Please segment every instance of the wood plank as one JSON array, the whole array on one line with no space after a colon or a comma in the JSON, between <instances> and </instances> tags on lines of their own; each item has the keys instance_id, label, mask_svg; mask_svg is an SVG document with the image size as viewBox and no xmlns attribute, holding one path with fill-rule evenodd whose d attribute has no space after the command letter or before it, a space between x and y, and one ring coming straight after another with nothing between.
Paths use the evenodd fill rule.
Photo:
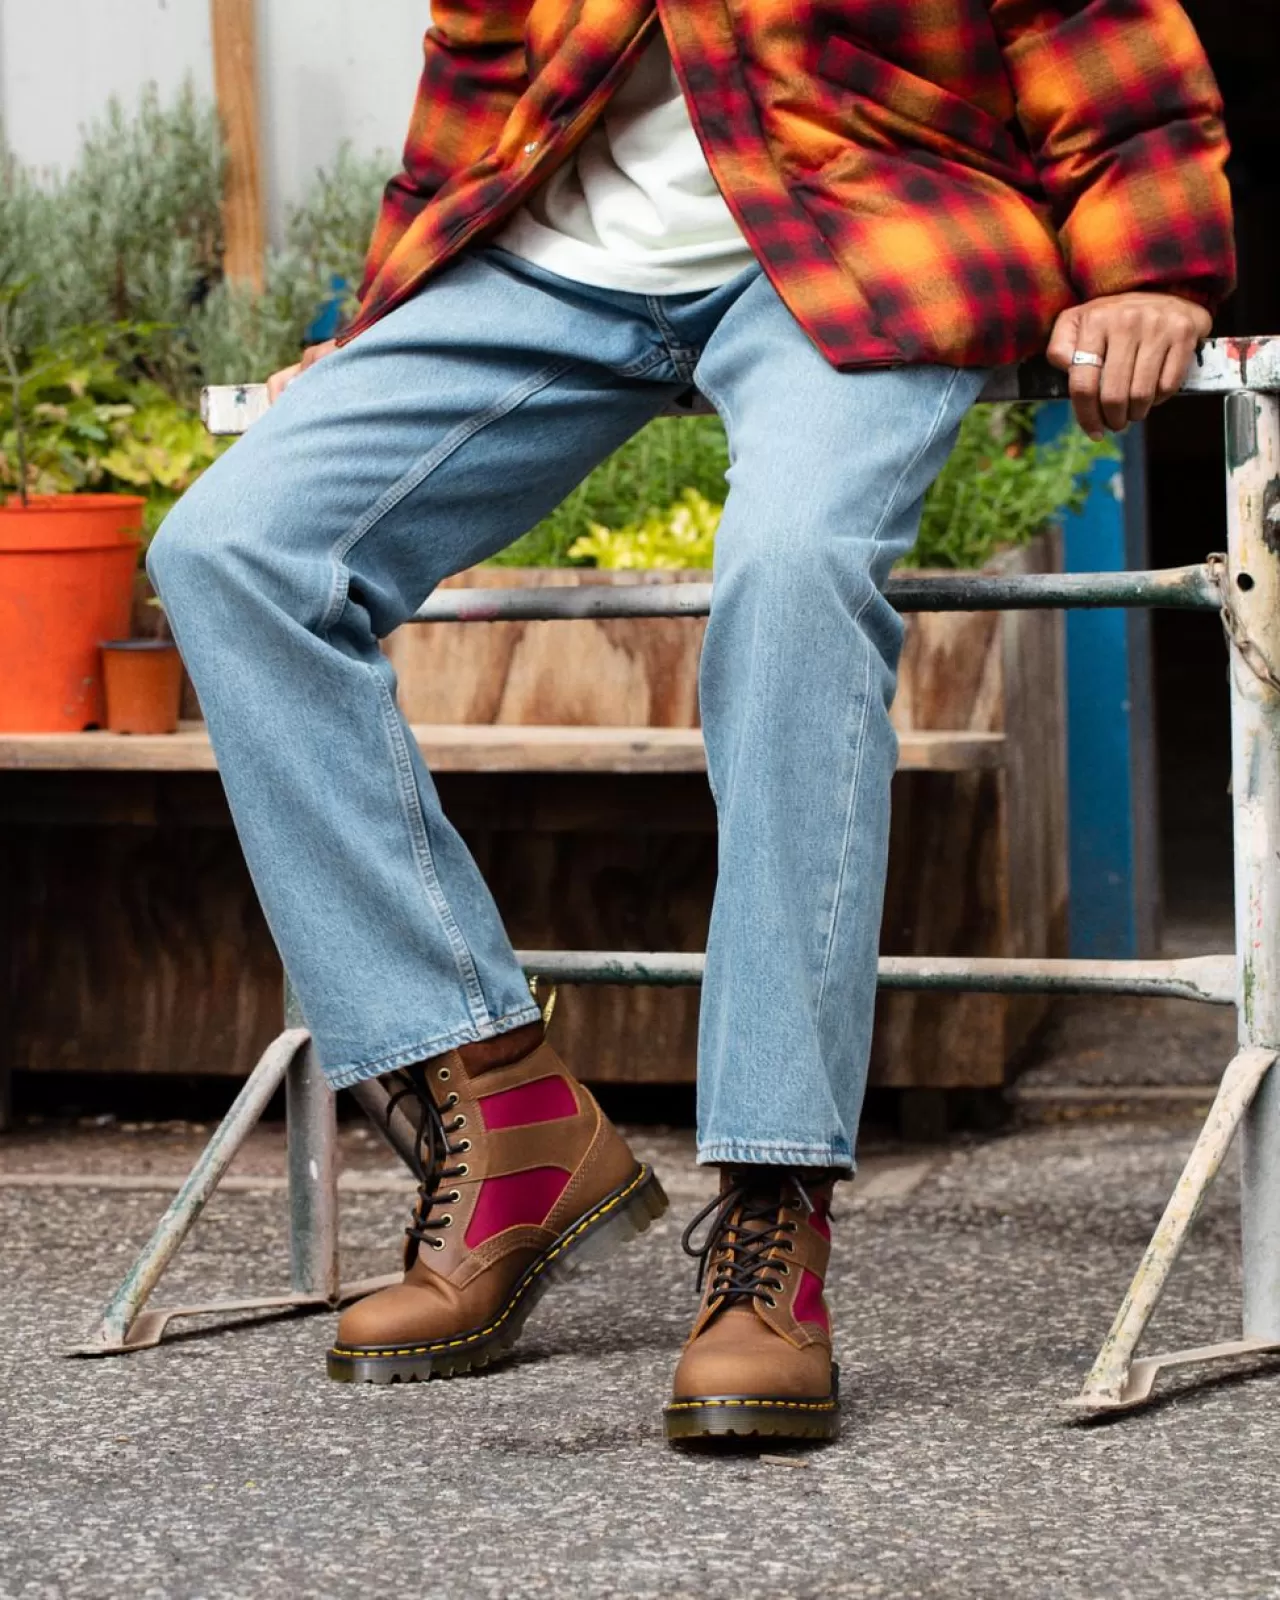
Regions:
<instances>
[{"instance_id":1,"label":"wood plank","mask_svg":"<svg viewBox=\"0 0 1280 1600\"><path fill-rule=\"evenodd\" d=\"M226 139L228 158L223 204L223 222L225 238L224 268L228 279L262 292L264 278L265 232L259 125L256 34L256 0L211 0L210 11L216 100Z\"/></svg>"},{"instance_id":2,"label":"wood plank","mask_svg":"<svg viewBox=\"0 0 1280 1600\"><path fill-rule=\"evenodd\" d=\"M697 727L699 722L697 680L706 618L641 618L629 619L517 622L410 624L392 633L382 644L397 673L399 703L410 723L428 723ZM445 580L441 588L626 588L655 582L675 584L707 582L705 571L638 572L579 569L476 567Z\"/></svg>"},{"instance_id":3,"label":"wood plank","mask_svg":"<svg viewBox=\"0 0 1280 1600\"><path fill-rule=\"evenodd\" d=\"M484 725L417 725L412 730L429 766L437 772L691 773L705 771L705 753L699 728ZM0 769L35 771L196 772L217 770L204 724L187 723L174 735L116 735L99 731L71 734L0 734ZM900 733L899 770L949 772L993 770L1004 764L1004 736L997 731L905 730Z\"/></svg>"}]
</instances>

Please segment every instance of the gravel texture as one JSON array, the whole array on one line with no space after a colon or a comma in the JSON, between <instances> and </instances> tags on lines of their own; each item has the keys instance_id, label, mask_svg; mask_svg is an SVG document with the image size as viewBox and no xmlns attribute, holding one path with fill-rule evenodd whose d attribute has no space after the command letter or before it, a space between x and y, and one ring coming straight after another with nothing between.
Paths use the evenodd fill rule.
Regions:
<instances>
[{"instance_id":1,"label":"gravel texture","mask_svg":"<svg viewBox=\"0 0 1280 1600\"><path fill-rule=\"evenodd\" d=\"M0 1187L0 1597L193 1600L422 1595L477 1600L530 1596L740 1597L1236 1597L1280 1594L1278 1367L1255 1363L1250 1377L1165 1379L1159 1402L1143 1414L1087 1428L1066 1420L1061 1403L1078 1387L1174 1180L1195 1128L1184 1119L1030 1126L921 1157L882 1157L842 1198L832 1296L847 1397L843 1440L823 1450L689 1458L663 1443L659 1410L693 1306L692 1273L678 1251L679 1230L708 1188L683 1135L643 1137L673 1195L673 1212L628 1251L549 1295L531 1321L517 1358L484 1376L403 1388L347 1388L323 1377L329 1316L298 1318L191 1337L121 1359L65 1360L145 1237L162 1201L156 1193ZM215 1199L158 1297L278 1288L287 1248L281 1195L238 1191ZM1232 1335L1238 1294L1234 1177L1224 1174L1157 1318L1149 1349ZM344 1197L344 1243L353 1275L388 1269L405 1205L394 1193ZM129 1169L129 1134L96 1135L103 1170ZM45 1151L51 1171L75 1165L71 1149Z\"/></svg>"}]
</instances>

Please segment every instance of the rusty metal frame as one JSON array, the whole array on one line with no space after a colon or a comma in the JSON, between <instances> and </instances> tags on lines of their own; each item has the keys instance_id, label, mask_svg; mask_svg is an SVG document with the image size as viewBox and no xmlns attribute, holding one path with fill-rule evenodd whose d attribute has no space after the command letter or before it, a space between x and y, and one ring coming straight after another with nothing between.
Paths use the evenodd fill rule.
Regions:
<instances>
[{"instance_id":1,"label":"rusty metal frame","mask_svg":"<svg viewBox=\"0 0 1280 1600\"><path fill-rule=\"evenodd\" d=\"M1090 1413L1130 1409L1148 1399L1161 1370L1280 1349L1280 1079L1268 1071L1280 1053L1280 338L1209 340L1199 351L1182 392L1225 396L1229 551L1196 566L1154 572L892 579L887 594L902 611L1125 606L1220 610L1230 647L1236 892L1236 952L1172 961L1013 960L953 958L881 958L878 982L890 988L1155 995L1237 1006L1240 1050L1225 1071L1211 1111L1075 1407ZM291 1025L268 1049L79 1354L114 1354L158 1343L169 1321L178 1316L335 1306L385 1280L341 1286L338 1274L334 1107L303 1029ZM145 1301L281 1081L288 1083L291 1293L146 1312ZM1241 1339L1137 1360L1134 1353L1237 1128L1243 1128L1243 1323ZM706 614L710 585L519 591L451 589L432 596L414 618L423 622ZM677 953L527 951L520 956L528 973L554 981L683 985L701 982L702 956ZM266 409L262 385L207 389L201 410L212 433L240 433ZM1041 361L995 373L982 399L1050 398L1065 393L1064 379ZM357 1087L356 1097L402 1158L410 1154L412 1130L386 1114L387 1092L375 1078ZM677 415L707 409L692 393L670 408Z\"/></svg>"}]
</instances>

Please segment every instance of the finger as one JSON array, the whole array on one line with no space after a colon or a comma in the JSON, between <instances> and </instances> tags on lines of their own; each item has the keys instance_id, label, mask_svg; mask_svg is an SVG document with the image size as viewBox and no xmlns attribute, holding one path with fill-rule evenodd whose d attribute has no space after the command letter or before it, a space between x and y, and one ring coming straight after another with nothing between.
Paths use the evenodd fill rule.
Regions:
<instances>
[{"instance_id":1,"label":"finger","mask_svg":"<svg viewBox=\"0 0 1280 1600\"><path fill-rule=\"evenodd\" d=\"M335 341L331 340L320 344L310 346L304 351L301 362L301 370L306 371L318 361L329 354L335 347Z\"/></svg>"},{"instance_id":2,"label":"finger","mask_svg":"<svg viewBox=\"0 0 1280 1600\"><path fill-rule=\"evenodd\" d=\"M1047 361L1060 370L1069 371L1072 352L1077 348L1081 315L1079 308L1068 308L1057 317L1046 352Z\"/></svg>"},{"instance_id":3,"label":"finger","mask_svg":"<svg viewBox=\"0 0 1280 1600\"><path fill-rule=\"evenodd\" d=\"M1178 392L1185 378L1195 351L1195 337L1192 332L1172 342L1168 349L1163 362L1158 382L1156 403L1162 403Z\"/></svg>"},{"instance_id":4,"label":"finger","mask_svg":"<svg viewBox=\"0 0 1280 1600\"><path fill-rule=\"evenodd\" d=\"M283 369L271 375L267 382L268 400L270 404L274 404L284 390L302 370L301 362Z\"/></svg>"},{"instance_id":5,"label":"finger","mask_svg":"<svg viewBox=\"0 0 1280 1600\"><path fill-rule=\"evenodd\" d=\"M1161 376L1169 349L1170 341L1167 335L1154 331L1139 342L1131 378L1128 410L1130 421L1139 421L1146 417L1159 397Z\"/></svg>"},{"instance_id":6,"label":"finger","mask_svg":"<svg viewBox=\"0 0 1280 1600\"><path fill-rule=\"evenodd\" d=\"M1138 349L1138 335L1136 330L1122 326L1110 331L1107 338L1105 360L1099 386L1099 407L1106 426L1117 433L1128 425L1131 388Z\"/></svg>"},{"instance_id":7,"label":"finger","mask_svg":"<svg viewBox=\"0 0 1280 1600\"><path fill-rule=\"evenodd\" d=\"M1078 423L1091 438L1102 439L1104 432L1104 425L1098 398L1101 374L1101 368L1091 365L1070 365L1068 391ZM1100 330L1094 331L1088 319L1081 319L1077 349L1105 356L1105 339Z\"/></svg>"}]
</instances>

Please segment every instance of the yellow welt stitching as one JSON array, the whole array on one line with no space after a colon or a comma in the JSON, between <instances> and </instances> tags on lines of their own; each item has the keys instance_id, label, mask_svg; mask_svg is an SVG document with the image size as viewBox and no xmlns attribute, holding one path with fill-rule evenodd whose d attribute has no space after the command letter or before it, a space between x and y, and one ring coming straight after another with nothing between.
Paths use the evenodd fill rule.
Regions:
<instances>
[{"instance_id":1,"label":"yellow welt stitching","mask_svg":"<svg viewBox=\"0 0 1280 1600\"><path fill-rule=\"evenodd\" d=\"M638 1175L626 1189L579 1221L573 1230L534 1264L523 1288L512 1298L494 1323L463 1338L388 1351L384 1348L359 1349L335 1346L332 1354L345 1357L390 1357L421 1355L471 1344L497 1331L516 1307L535 1277L574 1241L583 1231L624 1201L650 1176L650 1169L643 1165Z\"/></svg>"},{"instance_id":2,"label":"yellow welt stitching","mask_svg":"<svg viewBox=\"0 0 1280 1600\"><path fill-rule=\"evenodd\" d=\"M784 1400L754 1399L745 1400L727 1399L707 1399L682 1402L670 1402L667 1407L668 1411L699 1409L716 1406L721 1407L772 1408L827 1411L834 1410L836 1406L835 1399L819 1402L796 1402Z\"/></svg>"}]
</instances>

